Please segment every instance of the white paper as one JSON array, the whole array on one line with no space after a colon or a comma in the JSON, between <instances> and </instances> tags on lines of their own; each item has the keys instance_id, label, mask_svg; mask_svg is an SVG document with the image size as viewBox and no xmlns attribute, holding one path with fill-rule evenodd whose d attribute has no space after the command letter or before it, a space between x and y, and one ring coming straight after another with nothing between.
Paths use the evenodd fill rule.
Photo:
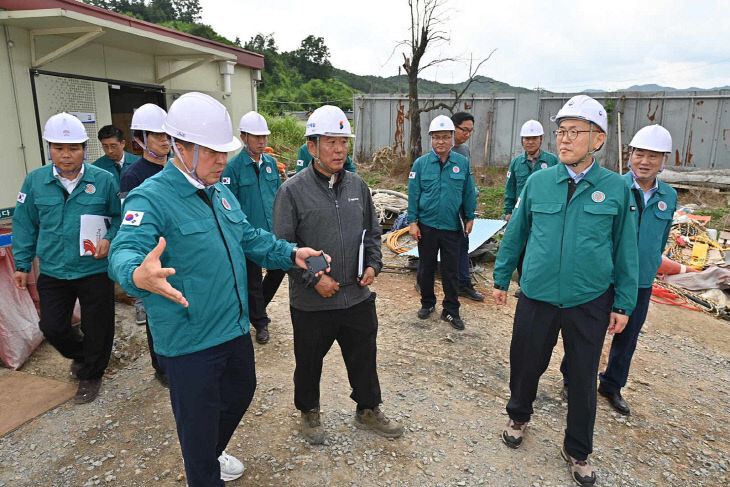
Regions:
<instances>
[{"instance_id":1,"label":"white paper","mask_svg":"<svg viewBox=\"0 0 730 487\"><path fill-rule=\"evenodd\" d=\"M364 241L366 230L363 230L360 247L359 246L358 267L358 277L361 278L364 272Z\"/></svg>"},{"instance_id":2,"label":"white paper","mask_svg":"<svg viewBox=\"0 0 730 487\"><path fill-rule=\"evenodd\" d=\"M96 252L97 244L103 239L111 225L111 218L106 216L94 215L81 215L79 243L80 245L80 256L93 256Z\"/></svg>"}]
</instances>

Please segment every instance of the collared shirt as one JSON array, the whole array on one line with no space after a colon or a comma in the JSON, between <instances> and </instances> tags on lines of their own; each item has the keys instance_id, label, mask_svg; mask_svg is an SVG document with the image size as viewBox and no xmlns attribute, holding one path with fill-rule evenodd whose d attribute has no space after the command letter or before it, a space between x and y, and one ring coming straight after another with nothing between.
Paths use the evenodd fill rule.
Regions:
<instances>
[{"instance_id":1,"label":"collared shirt","mask_svg":"<svg viewBox=\"0 0 730 487\"><path fill-rule=\"evenodd\" d=\"M655 182L653 187L646 191L643 190L638 183L635 178L631 187L638 190L642 191L643 196L644 200L644 204L646 205L654 194L658 189L658 180L659 179L655 178Z\"/></svg>"},{"instance_id":2,"label":"collared shirt","mask_svg":"<svg viewBox=\"0 0 730 487\"><path fill-rule=\"evenodd\" d=\"M76 178L72 180L62 177L57 168L55 164L53 166L53 173L54 177L58 179L64 187L69 195L71 194L84 174L84 165L82 164L79 172Z\"/></svg>"},{"instance_id":3,"label":"collared shirt","mask_svg":"<svg viewBox=\"0 0 730 487\"><path fill-rule=\"evenodd\" d=\"M536 163L539 161L540 157L542 151L538 150L538 152L534 159L529 158L526 154L526 159L527 161L534 170L534 168Z\"/></svg>"},{"instance_id":4,"label":"collared shirt","mask_svg":"<svg viewBox=\"0 0 730 487\"><path fill-rule=\"evenodd\" d=\"M569 175L573 179L576 184L580 182L590 170L593 166L595 164L595 160L594 160L589 167L588 167L583 171L582 172L577 174L567 165L565 165Z\"/></svg>"}]
</instances>

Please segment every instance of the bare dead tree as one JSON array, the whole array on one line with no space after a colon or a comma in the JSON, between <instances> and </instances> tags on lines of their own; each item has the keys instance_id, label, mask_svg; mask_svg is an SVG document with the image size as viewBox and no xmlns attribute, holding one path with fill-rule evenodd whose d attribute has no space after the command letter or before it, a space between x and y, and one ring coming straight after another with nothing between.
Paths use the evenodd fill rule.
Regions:
<instances>
[{"instance_id":1,"label":"bare dead tree","mask_svg":"<svg viewBox=\"0 0 730 487\"><path fill-rule=\"evenodd\" d=\"M430 60L424 60L427 50L432 49L450 41L448 34L443 28L448 19L444 16L446 0L408 0L411 19L410 32L410 39L398 43L396 47L404 45L409 52L403 54L404 61L403 65L408 78L409 118L410 116L409 154L412 161L420 156L422 147L420 117L422 113L441 108L447 109L453 114L461 99L473 82L478 81L477 73L484 63L490 58L494 51L475 65L472 58L469 68L469 78L461 90L450 90L454 96L454 102L449 105L444 103L432 104L421 107L419 102L418 81L419 74L426 69L442 63L457 61L454 57L441 57Z\"/></svg>"}]
</instances>

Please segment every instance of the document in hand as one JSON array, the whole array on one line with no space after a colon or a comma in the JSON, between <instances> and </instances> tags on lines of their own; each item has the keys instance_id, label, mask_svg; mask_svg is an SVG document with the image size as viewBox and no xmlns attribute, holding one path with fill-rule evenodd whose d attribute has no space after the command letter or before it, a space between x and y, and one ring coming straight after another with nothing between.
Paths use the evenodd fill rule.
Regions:
<instances>
[{"instance_id":1,"label":"document in hand","mask_svg":"<svg viewBox=\"0 0 730 487\"><path fill-rule=\"evenodd\" d=\"M365 257L364 252L364 240L366 233L365 228L362 233L361 242L359 247L358 264L358 278L362 278L364 271L364 261Z\"/></svg>"},{"instance_id":2,"label":"document in hand","mask_svg":"<svg viewBox=\"0 0 730 487\"><path fill-rule=\"evenodd\" d=\"M80 256L93 256L96 252L96 247L106 234L111 225L111 218L106 216L94 215L81 215L79 240L80 248Z\"/></svg>"}]
</instances>

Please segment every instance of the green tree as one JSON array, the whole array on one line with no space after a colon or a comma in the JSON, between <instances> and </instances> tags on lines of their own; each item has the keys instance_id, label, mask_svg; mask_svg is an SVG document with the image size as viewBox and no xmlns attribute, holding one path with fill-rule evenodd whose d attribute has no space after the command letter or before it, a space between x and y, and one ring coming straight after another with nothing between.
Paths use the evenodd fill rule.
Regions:
<instances>
[{"instance_id":1,"label":"green tree","mask_svg":"<svg viewBox=\"0 0 730 487\"><path fill-rule=\"evenodd\" d=\"M85 3L150 22L155 23L159 23L171 21L179 21L191 23L198 21L202 10L199 0L85 0Z\"/></svg>"},{"instance_id":2,"label":"green tree","mask_svg":"<svg viewBox=\"0 0 730 487\"><path fill-rule=\"evenodd\" d=\"M301 43L299 48L289 54L292 63L299 71L306 78L328 79L332 74L332 66L329 60L330 56L330 52L324 41L324 37L316 37L313 35L308 35Z\"/></svg>"}]
</instances>

